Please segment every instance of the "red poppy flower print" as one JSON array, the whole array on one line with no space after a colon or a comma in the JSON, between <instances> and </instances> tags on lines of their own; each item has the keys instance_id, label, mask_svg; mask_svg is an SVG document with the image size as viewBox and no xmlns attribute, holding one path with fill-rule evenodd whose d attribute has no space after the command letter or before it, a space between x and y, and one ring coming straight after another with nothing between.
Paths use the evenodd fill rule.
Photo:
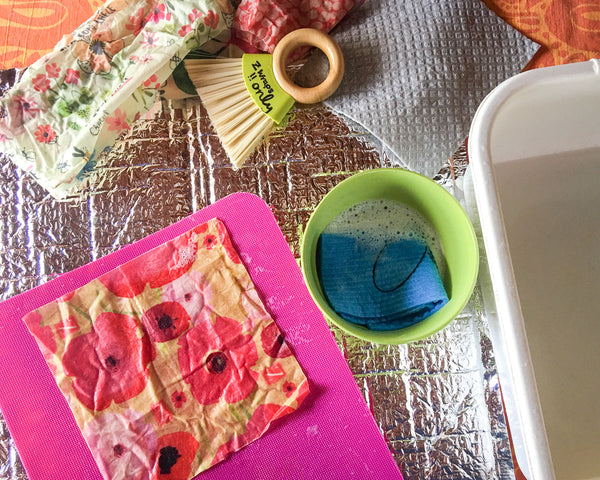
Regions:
<instances>
[{"instance_id":1,"label":"red poppy flower print","mask_svg":"<svg viewBox=\"0 0 600 480\"><path fill-rule=\"evenodd\" d=\"M123 414L108 412L97 417L85 426L82 431L84 437L104 478L119 478L131 480L151 480L151 473L155 462L157 446L157 439L155 433L142 414L127 409Z\"/></svg>"},{"instance_id":2,"label":"red poppy flower print","mask_svg":"<svg viewBox=\"0 0 600 480\"><path fill-rule=\"evenodd\" d=\"M121 314L104 312L97 317L90 332L76 337L68 343L62 359L63 368L67 376L75 377L72 385L77 397L88 409L98 411L106 409L112 402L121 403L134 397L143 391L147 383L149 374L147 366L153 356L152 345L145 334L139 337L137 324L135 318Z\"/></svg>"},{"instance_id":3,"label":"red poppy flower print","mask_svg":"<svg viewBox=\"0 0 600 480\"><path fill-rule=\"evenodd\" d=\"M197 324L202 320L208 318L211 312L210 303L212 296L212 291L210 285L200 272L190 271L165 286L162 292L162 300L176 302L183 306L191 319L193 324Z\"/></svg>"},{"instance_id":4,"label":"red poppy flower print","mask_svg":"<svg viewBox=\"0 0 600 480\"><path fill-rule=\"evenodd\" d=\"M186 332L179 340L178 359L183 378L190 386L192 394L199 403L205 405L216 403L222 398L228 403L235 403L245 399L255 389L257 373L250 369L258 360L257 350L251 335L242 334L242 325L232 319L224 317L216 317L214 324L209 320L205 320Z\"/></svg>"},{"instance_id":5,"label":"red poppy flower print","mask_svg":"<svg viewBox=\"0 0 600 480\"><path fill-rule=\"evenodd\" d=\"M178 278L188 271L196 259L197 247L196 234L200 226L146 253L99 277L98 280L110 291L116 295L122 297L132 298L143 292L147 285L153 288L159 288Z\"/></svg>"},{"instance_id":6,"label":"red poppy flower print","mask_svg":"<svg viewBox=\"0 0 600 480\"><path fill-rule=\"evenodd\" d=\"M293 355L283 336L275 322L271 322L262 329L261 336L261 343L266 354L273 358L283 358Z\"/></svg>"},{"instance_id":7,"label":"red poppy flower print","mask_svg":"<svg viewBox=\"0 0 600 480\"><path fill-rule=\"evenodd\" d=\"M191 466L194 460L200 444L192 434L182 431L167 434L158 438L157 450L158 454L155 466L155 475L152 477L158 480L186 480L190 477L191 471Z\"/></svg>"},{"instance_id":8,"label":"red poppy flower print","mask_svg":"<svg viewBox=\"0 0 600 480\"><path fill-rule=\"evenodd\" d=\"M49 124L47 125L40 125L34 133L36 138L38 142L50 144L55 138L57 136L52 128Z\"/></svg>"},{"instance_id":9,"label":"red poppy flower print","mask_svg":"<svg viewBox=\"0 0 600 480\"><path fill-rule=\"evenodd\" d=\"M295 383L287 381L283 385L283 391L288 399L293 394L296 389L296 387Z\"/></svg>"},{"instance_id":10,"label":"red poppy flower print","mask_svg":"<svg viewBox=\"0 0 600 480\"><path fill-rule=\"evenodd\" d=\"M271 422L294 411L291 407L274 404L262 404L257 407L246 427L245 434L235 436L230 440L219 447L211 465L214 465L226 458L229 454L238 450L252 442L261 436L268 428Z\"/></svg>"},{"instance_id":11,"label":"red poppy flower print","mask_svg":"<svg viewBox=\"0 0 600 480\"><path fill-rule=\"evenodd\" d=\"M227 231L225 225L220 221L216 221L220 241L223 245L228 256L230 260L236 264L240 264L241 260L233 246L231 242L230 237Z\"/></svg>"},{"instance_id":12,"label":"red poppy flower print","mask_svg":"<svg viewBox=\"0 0 600 480\"><path fill-rule=\"evenodd\" d=\"M176 408L181 408L187 400L187 398L184 392L180 391L174 391L171 395L171 400L173 404Z\"/></svg>"},{"instance_id":13,"label":"red poppy flower print","mask_svg":"<svg viewBox=\"0 0 600 480\"><path fill-rule=\"evenodd\" d=\"M216 237L213 235L207 234L204 238L203 243L204 247L208 250L211 250L216 243L217 241Z\"/></svg>"},{"instance_id":14,"label":"red poppy flower print","mask_svg":"<svg viewBox=\"0 0 600 480\"><path fill-rule=\"evenodd\" d=\"M150 338L153 342L162 343L178 337L189 327L190 322L190 318L183 306L176 302L164 302L154 306L145 312L142 318L142 322Z\"/></svg>"}]
</instances>

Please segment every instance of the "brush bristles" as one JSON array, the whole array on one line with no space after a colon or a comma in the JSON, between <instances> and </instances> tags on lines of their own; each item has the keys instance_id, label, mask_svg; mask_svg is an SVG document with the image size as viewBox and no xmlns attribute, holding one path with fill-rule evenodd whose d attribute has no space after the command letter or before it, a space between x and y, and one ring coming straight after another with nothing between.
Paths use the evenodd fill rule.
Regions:
<instances>
[{"instance_id":1,"label":"brush bristles","mask_svg":"<svg viewBox=\"0 0 600 480\"><path fill-rule=\"evenodd\" d=\"M234 168L239 168L273 128L274 123L272 119L262 112L252 99L246 88L243 76L241 59L231 59L186 60L185 67L204 105L223 146L231 160Z\"/></svg>"}]
</instances>

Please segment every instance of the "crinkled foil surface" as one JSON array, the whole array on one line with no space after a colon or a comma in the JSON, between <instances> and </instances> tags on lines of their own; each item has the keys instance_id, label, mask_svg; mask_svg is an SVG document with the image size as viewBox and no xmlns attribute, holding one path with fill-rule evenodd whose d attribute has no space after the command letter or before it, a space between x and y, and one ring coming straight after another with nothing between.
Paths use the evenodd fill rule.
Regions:
<instances>
[{"instance_id":1,"label":"crinkled foil surface","mask_svg":"<svg viewBox=\"0 0 600 480\"><path fill-rule=\"evenodd\" d=\"M242 191L258 194L270 205L295 255L299 256L299 237L314 207L333 186L357 171L385 166L400 166L389 152L368 135L320 105L298 108L285 128L277 130L241 170L233 172L203 108L196 99L181 105L164 104L153 119L140 120L103 160L95 185L76 199L58 202L5 158L0 160L0 280L2 299L9 298L151 234L232 193ZM426 340L409 345L378 346L351 337L332 327L335 337L398 465L407 479L514 479L509 441L494 357L478 289L462 314L443 331ZM19 480L27 478L4 422L0 418L0 480ZM466 163L463 147L445 165L435 179L457 194ZM16 71L3 71L0 92L15 81Z\"/></svg>"}]
</instances>

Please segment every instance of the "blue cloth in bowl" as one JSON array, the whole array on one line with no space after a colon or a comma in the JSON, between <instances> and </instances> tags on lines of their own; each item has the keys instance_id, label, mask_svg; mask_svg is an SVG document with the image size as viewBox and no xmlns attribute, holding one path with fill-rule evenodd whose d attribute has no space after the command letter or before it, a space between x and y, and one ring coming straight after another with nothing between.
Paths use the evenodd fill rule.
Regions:
<instances>
[{"instance_id":1,"label":"blue cloth in bowl","mask_svg":"<svg viewBox=\"0 0 600 480\"><path fill-rule=\"evenodd\" d=\"M320 235L317 253L318 270L324 294L332 308L343 318L351 322L362 325L372 330L395 330L412 325L426 318L444 306L449 301L438 270L430 249L423 241L412 239L396 239L381 243L358 240L350 234L324 233Z\"/></svg>"}]
</instances>

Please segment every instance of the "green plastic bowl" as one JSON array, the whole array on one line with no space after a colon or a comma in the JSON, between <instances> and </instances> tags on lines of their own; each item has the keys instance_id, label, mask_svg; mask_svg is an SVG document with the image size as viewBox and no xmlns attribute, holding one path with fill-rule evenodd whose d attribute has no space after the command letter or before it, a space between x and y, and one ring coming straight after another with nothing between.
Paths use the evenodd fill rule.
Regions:
<instances>
[{"instance_id":1,"label":"green plastic bowl","mask_svg":"<svg viewBox=\"0 0 600 480\"><path fill-rule=\"evenodd\" d=\"M462 310L471 297L478 274L479 256L477 241L471 222L462 207L454 197L436 182L417 173L395 168L385 168L361 172L343 181L332 189L321 201L311 216L302 237L301 254L301 267L310 294L327 319L347 333L368 341L381 344L402 344L425 338L439 331L451 322ZM442 246L447 268L443 281L449 300L445 306L430 316L414 325L393 331L374 331L348 321L339 316L328 303L323 293L317 271L316 253L319 236L331 221L345 209L357 203L375 199L383 199L401 202L417 210L435 229Z\"/></svg>"}]
</instances>

